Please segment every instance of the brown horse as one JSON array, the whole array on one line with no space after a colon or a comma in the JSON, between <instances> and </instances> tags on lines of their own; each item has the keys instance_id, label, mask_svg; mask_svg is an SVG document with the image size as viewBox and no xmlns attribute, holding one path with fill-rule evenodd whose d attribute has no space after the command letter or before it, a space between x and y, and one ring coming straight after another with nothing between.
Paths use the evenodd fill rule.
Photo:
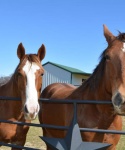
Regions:
<instances>
[{"instance_id":1,"label":"brown horse","mask_svg":"<svg viewBox=\"0 0 125 150\"><path fill-rule=\"evenodd\" d=\"M39 108L38 98L40 97L42 82L42 76L44 72L44 70L41 64L41 60L44 58L45 54L45 46L43 45L40 47L37 54L31 54L27 55L25 54L25 50L22 44L23 43L19 43L17 51L17 54L20 60L20 62L17 67L14 73L8 82L3 85L0 86L0 96L18 97L22 99L17 101L4 100L0 100L0 119L5 120L14 121L29 122L33 119L35 119L39 111L40 106ZM23 146L25 143L26 139L26 135L28 131L29 127L25 125L26 126L20 126L13 124L8 124L0 122L0 141L3 142L17 144ZM12 148L12 150L17 150L16 148Z\"/></svg>"},{"instance_id":2,"label":"brown horse","mask_svg":"<svg viewBox=\"0 0 125 150\"><path fill-rule=\"evenodd\" d=\"M76 88L74 86L67 84L56 83L50 85L44 89L41 96L42 98L57 99L65 99L94 100L98 101L105 100L111 100L112 105L102 105L82 104L78 104L77 109L77 115L78 123L81 128L92 128L103 129L122 130L122 122L121 117L117 114L124 115L125 113L125 33L121 33L120 32L118 36L114 36L108 29L104 24L104 35L108 43L108 46L103 52L99 63L92 74L89 79L84 82L80 87ZM73 105L65 104L51 104L43 103L40 105L41 109L39 115L40 123L49 124L59 125L64 126L69 126L73 116ZM92 132L94 133L86 132L81 132L82 137L84 141L92 141L105 142L113 145L108 149L115 150L118 142L121 136L117 134L116 135L112 134L103 134ZM43 135L49 137L54 137L63 138L65 135L66 132L52 129L43 128Z\"/></svg>"}]
</instances>

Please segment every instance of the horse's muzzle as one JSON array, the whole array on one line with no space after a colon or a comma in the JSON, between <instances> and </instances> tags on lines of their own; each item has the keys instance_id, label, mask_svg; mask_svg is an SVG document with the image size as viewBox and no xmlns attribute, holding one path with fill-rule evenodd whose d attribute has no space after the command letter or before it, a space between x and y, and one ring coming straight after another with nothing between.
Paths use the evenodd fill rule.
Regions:
<instances>
[{"instance_id":1,"label":"horse's muzzle","mask_svg":"<svg viewBox=\"0 0 125 150\"><path fill-rule=\"evenodd\" d=\"M24 107L24 115L26 120L33 120L37 117L39 110L40 106L39 108L39 104L35 107L31 106L33 107L28 107L26 104Z\"/></svg>"},{"instance_id":2,"label":"horse's muzzle","mask_svg":"<svg viewBox=\"0 0 125 150\"><path fill-rule=\"evenodd\" d=\"M115 113L121 115L125 115L125 96L124 96L120 94L122 93L118 92L114 94L112 98L112 102L115 110Z\"/></svg>"}]
</instances>

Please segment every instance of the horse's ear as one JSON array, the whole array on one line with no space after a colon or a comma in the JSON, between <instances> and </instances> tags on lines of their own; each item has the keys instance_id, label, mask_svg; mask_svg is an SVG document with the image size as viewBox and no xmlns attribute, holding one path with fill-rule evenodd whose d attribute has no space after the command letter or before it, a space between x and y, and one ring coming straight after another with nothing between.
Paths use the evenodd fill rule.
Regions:
<instances>
[{"instance_id":1,"label":"horse's ear","mask_svg":"<svg viewBox=\"0 0 125 150\"><path fill-rule=\"evenodd\" d=\"M115 38L115 37L109 30L106 25L103 25L104 33L104 35L108 43L108 44L112 42Z\"/></svg>"},{"instance_id":2,"label":"horse's ear","mask_svg":"<svg viewBox=\"0 0 125 150\"><path fill-rule=\"evenodd\" d=\"M46 50L44 44L41 44L43 45L39 48L38 53L39 54L37 54L40 60L40 61L43 60L44 56L45 57Z\"/></svg>"},{"instance_id":3,"label":"horse's ear","mask_svg":"<svg viewBox=\"0 0 125 150\"><path fill-rule=\"evenodd\" d=\"M21 42L18 46L17 51L17 55L20 60L22 59L25 54L25 48L24 48L22 43Z\"/></svg>"}]
</instances>

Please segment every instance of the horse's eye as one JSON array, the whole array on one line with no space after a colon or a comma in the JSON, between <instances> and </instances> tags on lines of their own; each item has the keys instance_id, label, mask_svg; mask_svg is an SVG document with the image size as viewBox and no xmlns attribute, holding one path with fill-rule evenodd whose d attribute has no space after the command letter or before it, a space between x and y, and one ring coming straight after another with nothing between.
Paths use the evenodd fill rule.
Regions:
<instances>
[{"instance_id":1,"label":"horse's eye","mask_svg":"<svg viewBox=\"0 0 125 150\"><path fill-rule=\"evenodd\" d=\"M43 74L42 72L41 76L45 75Z\"/></svg>"},{"instance_id":2,"label":"horse's eye","mask_svg":"<svg viewBox=\"0 0 125 150\"><path fill-rule=\"evenodd\" d=\"M18 74L18 77L20 77L22 76L22 74L18 72L17 76Z\"/></svg>"},{"instance_id":3,"label":"horse's eye","mask_svg":"<svg viewBox=\"0 0 125 150\"><path fill-rule=\"evenodd\" d=\"M105 55L105 59L108 60L110 60L110 56L109 55Z\"/></svg>"}]
</instances>

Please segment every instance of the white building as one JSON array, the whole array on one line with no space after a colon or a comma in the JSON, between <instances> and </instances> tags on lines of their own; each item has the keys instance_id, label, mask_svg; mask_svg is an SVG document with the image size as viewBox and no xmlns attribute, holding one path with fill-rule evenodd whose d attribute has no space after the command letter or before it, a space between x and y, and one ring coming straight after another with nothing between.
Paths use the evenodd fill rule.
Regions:
<instances>
[{"instance_id":1,"label":"white building","mask_svg":"<svg viewBox=\"0 0 125 150\"><path fill-rule=\"evenodd\" d=\"M43 68L45 69L45 74L44 72L43 80L42 89L43 89L47 86L52 83L69 83L74 85L77 86L81 85L83 81L87 79L90 75L90 73L86 73L78 69L62 65L51 62L46 62L48 63L43 64Z\"/></svg>"}]
</instances>

